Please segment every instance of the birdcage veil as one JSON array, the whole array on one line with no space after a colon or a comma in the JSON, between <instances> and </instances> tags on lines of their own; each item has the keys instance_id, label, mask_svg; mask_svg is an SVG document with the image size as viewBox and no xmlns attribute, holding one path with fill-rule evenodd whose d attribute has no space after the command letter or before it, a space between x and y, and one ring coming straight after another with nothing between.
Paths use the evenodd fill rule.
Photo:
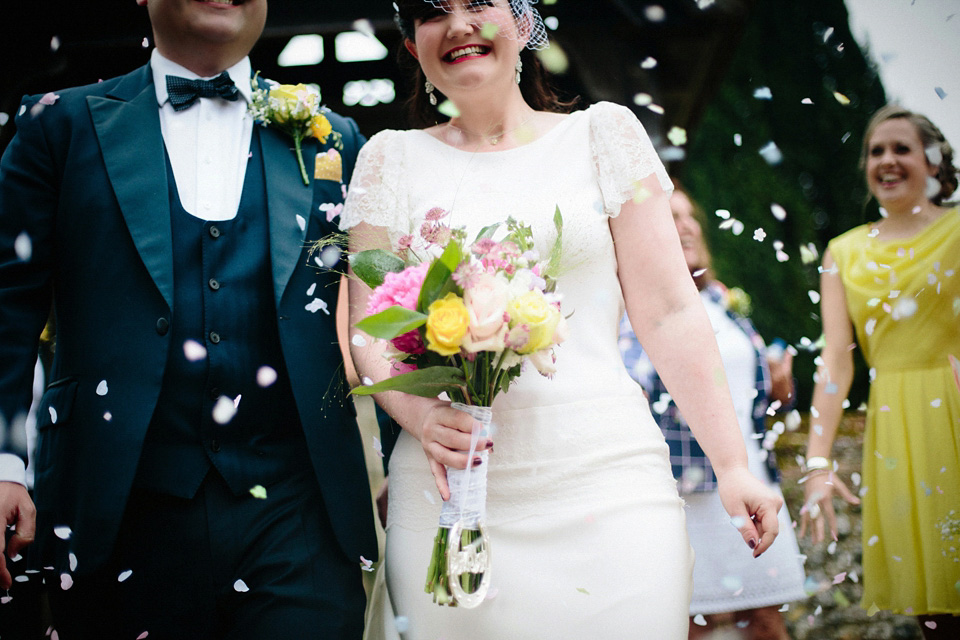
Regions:
<instances>
[{"instance_id":1,"label":"birdcage veil","mask_svg":"<svg viewBox=\"0 0 960 640\"><path fill-rule=\"evenodd\" d=\"M494 0L490 2L480 2L476 0L418 0L434 9L447 12L461 11L480 26L485 36L491 38L495 35L516 39L527 38L525 47L532 50L542 50L548 46L547 32L540 14L533 6L539 0ZM395 20L403 36L414 40L414 19L420 15L410 15L409 7L417 4L417 0L406 0L400 2L404 10L394 1ZM492 11L489 7L496 4L509 5L514 23L506 24L503 12Z\"/></svg>"}]
</instances>

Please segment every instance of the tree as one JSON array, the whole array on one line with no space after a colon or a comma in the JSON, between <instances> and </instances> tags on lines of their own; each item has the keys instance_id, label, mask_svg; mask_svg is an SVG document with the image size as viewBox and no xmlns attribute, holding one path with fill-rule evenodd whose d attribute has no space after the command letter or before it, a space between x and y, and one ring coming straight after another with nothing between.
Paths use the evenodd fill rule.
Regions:
<instances>
[{"instance_id":1,"label":"tree","mask_svg":"<svg viewBox=\"0 0 960 640\"><path fill-rule=\"evenodd\" d=\"M852 38L843 0L765 0L756 6L723 83L691 139L680 177L708 213L709 223L704 231L712 250L714 271L726 285L742 287L753 299L753 322L768 341L778 336L801 348L821 335L817 301L819 259L803 265L800 247L811 246L819 257L830 238L867 220L866 187L858 164L863 131L871 114L885 103L885 93L874 65ZM813 357L795 360L801 406L807 404L812 389ZM858 379L851 397L855 403L865 395L865 384ZM727 210L739 224L713 216L716 210Z\"/></svg>"}]
</instances>

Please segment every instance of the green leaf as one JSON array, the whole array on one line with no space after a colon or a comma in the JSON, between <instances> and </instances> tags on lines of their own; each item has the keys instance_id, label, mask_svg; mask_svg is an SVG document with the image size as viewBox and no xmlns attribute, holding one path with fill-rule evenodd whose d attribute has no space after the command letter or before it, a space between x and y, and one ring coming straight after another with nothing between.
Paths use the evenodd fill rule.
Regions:
<instances>
[{"instance_id":1,"label":"green leaf","mask_svg":"<svg viewBox=\"0 0 960 640\"><path fill-rule=\"evenodd\" d=\"M398 305L394 305L376 314L367 317L356 323L355 327L374 337L389 340L408 332L421 326L426 322L427 316L419 312L407 309Z\"/></svg>"},{"instance_id":2,"label":"green leaf","mask_svg":"<svg viewBox=\"0 0 960 640\"><path fill-rule=\"evenodd\" d=\"M431 265L425 277L418 301L418 310L425 313L431 303L455 288L451 278L453 272L462 261L462 248L458 242L450 241L440 258Z\"/></svg>"},{"instance_id":3,"label":"green leaf","mask_svg":"<svg viewBox=\"0 0 960 640\"><path fill-rule=\"evenodd\" d=\"M355 395L369 395L386 391L399 391L413 395L430 398L434 398L443 392L448 392L460 388L465 382L463 373L459 368L447 366L435 366L409 372L388 378L373 385L367 385L356 387L350 391Z\"/></svg>"},{"instance_id":4,"label":"green leaf","mask_svg":"<svg viewBox=\"0 0 960 640\"><path fill-rule=\"evenodd\" d=\"M494 234L501 224L500 222L494 224L483 227L478 234L474 242L476 242L482 239L491 238Z\"/></svg>"},{"instance_id":5,"label":"green leaf","mask_svg":"<svg viewBox=\"0 0 960 640\"><path fill-rule=\"evenodd\" d=\"M563 221L561 212L558 205L555 210L554 223L557 233L553 246L550 253L548 263L545 272L549 277L556 277L560 267L562 251L562 241Z\"/></svg>"},{"instance_id":6,"label":"green leaf","mask_svg":"<svg viewBox=\"0 0 960 640\"><path fill-rule=\"evenodd\" d=\"M364 283L373 288L382 284L387 273L404 271L405 265L404 261L391 252L381 249L373 249L360 252L354 255L350 262L354 272Z\"/></svg>"}]
</instances>

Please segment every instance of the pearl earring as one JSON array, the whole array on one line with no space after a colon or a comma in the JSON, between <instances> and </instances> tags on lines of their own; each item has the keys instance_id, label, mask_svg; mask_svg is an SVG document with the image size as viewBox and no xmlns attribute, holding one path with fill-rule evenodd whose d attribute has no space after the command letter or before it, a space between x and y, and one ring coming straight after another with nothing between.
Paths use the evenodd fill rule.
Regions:
<instances>
[{"instance_id":1,"label":"pearl earring","mask_svg":"<svg viewBox=\"0 0 960 640\"><path fill-rule=\"evenodd\" d=\"M436 106L437 104L437 99L434 93L435 88L431 81L426 80L424 85L430 104Z\"/></svg>"},{"instance_id":2,"label":"pearl earring","mask_svg":"<svg viewBox=\"0 0 960 640\"><path fill-rule=\"evenodd\" d=\"M522 60L518 55L516 66L516 83L519 85L521 81L521 74L523 65Z\"/></svg>"}]
</instances>

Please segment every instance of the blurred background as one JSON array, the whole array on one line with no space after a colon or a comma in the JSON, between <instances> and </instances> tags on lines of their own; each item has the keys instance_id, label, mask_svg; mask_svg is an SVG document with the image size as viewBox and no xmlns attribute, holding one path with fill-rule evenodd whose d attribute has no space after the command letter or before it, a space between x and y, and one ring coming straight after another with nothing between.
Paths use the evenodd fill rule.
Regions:
<instances>
[{"instance_id":1,"label":"blurred background","mask_svg":"<svg viewBox=\"0 0 960 640\"><path fill-rule=\"evenodd\" d=\"M630 106L643 123L666 164L705 208L710 222L705 229L719 280L744 290L752 299L752 319L765 339L782 338L799 350L794 366L801 410L808 407L820 328L817 265L827 240L878 215L876 204L869 201L858 163L863 129L871 113L891 99L931 116L957 148L960 138L960 0L541 0L537 6L545 19L553 45L544 59L556 73L555 84L565 98L579 97L581 108L603 99ZM395 63L399 41L390 0L270 0L267 30L250 57L263 76L282 82L317 83L327 107L354 118L368 137L381 129L407 127L403 102L411 89ZM0 10L0 151L14 134L14 117L23 94L43 93L125 73L148 60L152 37L146 11L131 0L7 3ZM892 616L869 616L855 606L858 585L850 579L834 588L830 580L841 571L857 574L859 531L856 517L846 520L838 549L810 551L811 601L786 614L797 638L919 638L915 623ZM836 449L846 448L852 466L858 467L861 418L855 410L866 397L866 372L862 362L849 399L851 415ZM777 453L789 460L800 449L804 430L782 438ZM785 468L785 493L792 472Z\"/></svg>"}]
</instances>

